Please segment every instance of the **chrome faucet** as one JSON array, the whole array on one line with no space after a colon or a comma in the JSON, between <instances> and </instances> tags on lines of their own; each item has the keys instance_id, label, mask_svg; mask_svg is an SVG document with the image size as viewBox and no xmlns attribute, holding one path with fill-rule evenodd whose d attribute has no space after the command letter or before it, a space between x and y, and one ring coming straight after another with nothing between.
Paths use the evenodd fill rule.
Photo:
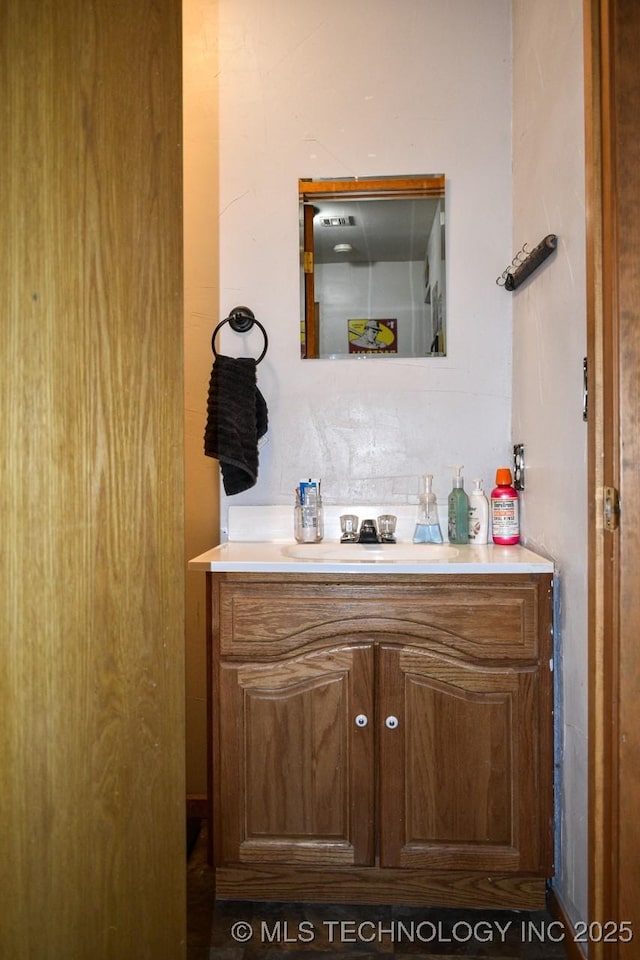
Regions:
<instances>
[{"instance_id":1,"label":"chrome faucet","mask_svg":"<svg viewBox=\"0 0 640 960\"><path fill-rule=\"evenodd\" d=\"M389 514L378 516L377 521L371 518L362 520L358 531L358 516L351 514L345 514L340 517L341 529L341 543L395 543L396 516Z\"/></svg>"},{"instance_id":2,"label":"chrome faucet","mask_svg":"<svg viewBox=\"0 0 640 960\"><path fill-rule=\"evenodd\" d=\"M377 543L382 542L378 532L375 520L371 519L364 519L361 524L358 539L358 543Z\"/></svg>"},{"instance_id":3,"label":"chrome faucet","mask_svg":"<svg viewBox=\"0 0 640 960\"><path fill-rule=\"evenodd\" d=\"M372 519L363 520L361 525L358 539L360 543L396 543L395 530L397 519L394 515L389 514L385 514L377 517L377 522Z\"/></svg>"}]
</instances>

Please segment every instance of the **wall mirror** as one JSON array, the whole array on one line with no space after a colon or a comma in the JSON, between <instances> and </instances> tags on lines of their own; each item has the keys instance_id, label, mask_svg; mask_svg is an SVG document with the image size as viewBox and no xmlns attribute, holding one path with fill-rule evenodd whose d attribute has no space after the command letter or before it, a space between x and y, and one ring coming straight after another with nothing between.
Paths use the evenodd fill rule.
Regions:
<instances>
[{"instance_id":1,"label":"wall mirror","mask_svg":"<svg viewBox=\"0 0 640 960\"><path fill-rule=\"evenodd\" d=\"M396 177L299 180L301 271L301 357L308 359L329 358L438 357L446 355L445 214L445 175L424 175Z\"/></svg>"}]
</instances>

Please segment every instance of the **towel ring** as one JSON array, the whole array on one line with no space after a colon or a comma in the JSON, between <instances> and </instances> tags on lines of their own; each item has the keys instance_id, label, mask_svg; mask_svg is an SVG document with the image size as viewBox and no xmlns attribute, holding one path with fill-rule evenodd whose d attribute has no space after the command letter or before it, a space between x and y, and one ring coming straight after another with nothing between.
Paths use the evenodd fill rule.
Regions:
<instances>
[{"instance_id":1,"label":"towel ring","mask_svg":"<svg viewBox=\"0 0 640 960\"><path fill-rule=\"evenodd\" d=\"M216 326L212 336L211 344L214 357L218 356L215 347L215 339L219 330L224 324L229 323L231 327L235 332L242 333L249 331L255 324L262 332L264 339L264 347L262 352L256 361L256 365L259 364L266 354L268 346L268 337L265 328L256 318L252 310L245 306L238 306L233 308L228 317L227 317Z\"/></svg>"}]
</instances>

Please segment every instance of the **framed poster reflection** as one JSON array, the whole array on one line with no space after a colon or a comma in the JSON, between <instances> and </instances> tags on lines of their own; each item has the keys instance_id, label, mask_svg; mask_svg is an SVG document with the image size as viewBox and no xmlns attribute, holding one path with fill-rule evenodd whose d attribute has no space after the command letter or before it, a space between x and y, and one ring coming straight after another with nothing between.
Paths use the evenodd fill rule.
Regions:
<instances>
[{"instance_id":1,"label":"framed poster reflection","mask_svg":"<svg viewBox=\"0 0 640 960\"><path fill-rule=\"evenodd\" d=\"M348 319L348 345L350 354L358 353L393 354L397 353L397 319Z\"/></svg>"}]
</instances>

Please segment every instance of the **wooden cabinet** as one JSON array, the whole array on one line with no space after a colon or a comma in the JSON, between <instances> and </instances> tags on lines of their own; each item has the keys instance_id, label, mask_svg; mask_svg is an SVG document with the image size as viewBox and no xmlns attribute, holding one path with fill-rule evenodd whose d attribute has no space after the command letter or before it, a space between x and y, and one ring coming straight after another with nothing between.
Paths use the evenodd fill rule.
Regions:
<instances>
[{"instance_id":1,"label":"wooden cabinet","mask_svg":"<svg viewBox=\"0 0 640 960\"><path fill-rule=\"evenodd\" d=\"M544 904L545 879L552 874L552 818L551 577L542 575L340 577L336 576L208 573L211 626L210 664L213 839L218 895L230 898L291 899L538 908Z\"/></svg>"},{"instance_id":2,"label":"wooden cabinet","mask_svg":"<svg viewBox=\"0 0 640 960\"><path fill-rule=\"evenodd\" d=\"M537 735L539 728L536 669L528 666L511 668L470 664L427 651L406 646L398 648L382 645L380 652L380 704L382 716L380 746L380 862L382 866L410 867L439 867L493 871L540 870L543 866L541 834L536 818L539 774Z\"/></svg>"},{"instance_id":3,"label":"wooden cabinet","mask_svg":"<svg viewBox=\"0 0 640 960\"><path fill-rule=\"evenodd\" d=\"M355 716L373 716L374 645L359 644L301 654L276 663L221 664L219 689L220 767L219 791L222 820L220 847L223 862L262 863L371 864L374 856L373 812L375 808L373 726L358 726Z\"/></svg>"}]
</instances>

